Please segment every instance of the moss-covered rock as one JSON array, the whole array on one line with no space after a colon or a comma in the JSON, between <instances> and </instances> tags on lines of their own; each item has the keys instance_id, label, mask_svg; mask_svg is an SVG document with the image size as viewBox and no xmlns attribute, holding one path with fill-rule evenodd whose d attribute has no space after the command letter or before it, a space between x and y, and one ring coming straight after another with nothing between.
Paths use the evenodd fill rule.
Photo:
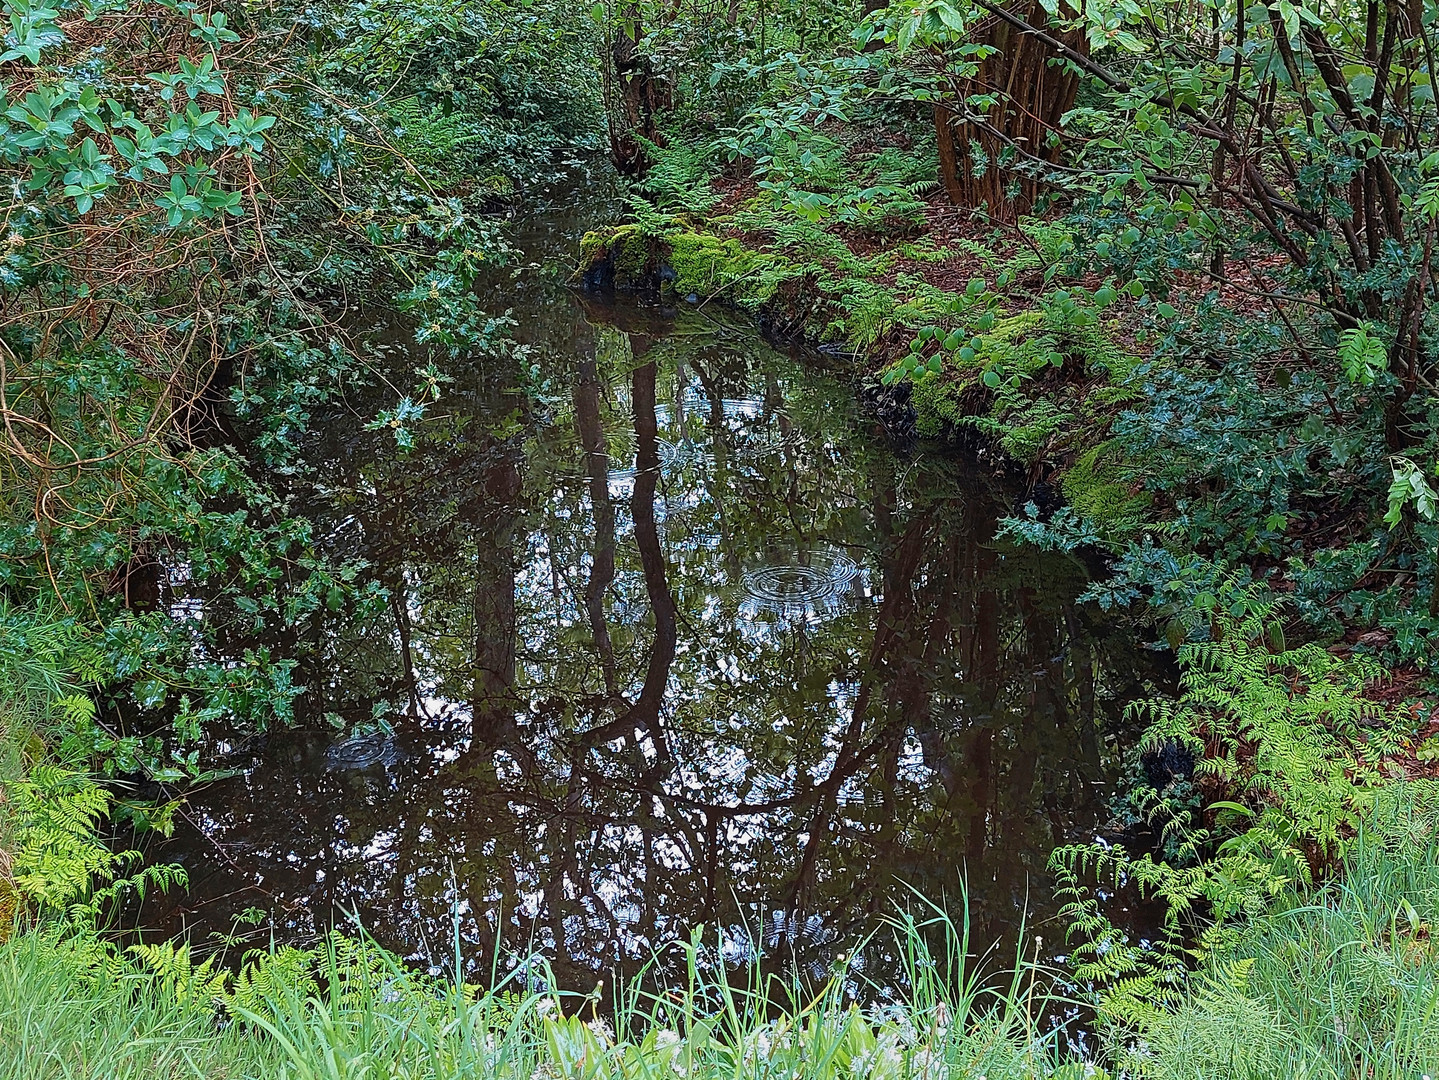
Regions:
<instances>
[{"instance_id":1,"label":"moss-covered rock","mask_svg":"<svg viewBox=\"0 0 1439 1080\"><path fill-rule=\"evenodd\" d=\"M706 298L723 295L727 301L755 309L768 302L779 284L795 275L794 269L779 255L751 250L736 238L723 238L707 232L674 227L650 234L634 223L592 231L581 240L578 274L585 283L631 289L661 289Z\"/></svg>"},{"instance_id":2,"label":"moss-covered rock","mask_svg":"<svg viewBox=\"0 0 1439 1080\"><path fill-rule=\"evenodd\" d=\"M634 223L590 231L580 241L579 264L574 277L588 287L607 287L636 288L641 286L646 276L652 272L655 261L654 245Z\"/></svg>"},{"instance_id":3,"label":"moss-covered rock","mask_svg":"<svg viewBox=\"0 0 1439 1080\"><path fill-rule=\"evenodd\" d=\"M725 293L732 302L748 307L756 307L768 301L779 284L789 276L784 259L774 254L752 250L734 238L720 238L710 233L682 231L664 237L668 269L672 271L671 283L677 293L707 297Z\"/></svg>"}]
</instances>

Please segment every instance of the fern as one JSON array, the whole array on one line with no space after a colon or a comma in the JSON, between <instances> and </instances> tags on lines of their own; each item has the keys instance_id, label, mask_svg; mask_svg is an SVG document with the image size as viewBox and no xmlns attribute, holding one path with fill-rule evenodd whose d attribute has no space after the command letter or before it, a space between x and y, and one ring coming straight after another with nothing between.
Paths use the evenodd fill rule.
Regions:
<instances>
[{"instance_id":1,"label":"fern","mask_svg":"<svg viewBox=\"0 0 1439 1080\"><path fill-rule=\"evenodd\" d=\"M258 951L252 955L236 977L228 997L231 1006L254 1013L264 1013L268 1001L284 994L295 994L303 1000L320 991L315 971L316 957L314 950L304 950L290 946L282 946L271 951Z\"/></svg>"},{"instance_id":2,"label":"fern","mask_svg":"<svg viewBox=\"0 0 1439 1080\"><path fill-rule=\"evenodd\" d=\"M173 888L184 883L183 871L169 866L144 867L131 877L123 876L126 868L139 862L139 853L112 851L96 833L111 809L111 795L78 766L96 745L95 707L82 685L97 681L99 667L94 645L75 622L0 605L0 812L0 913L11 917L18 908L31 914L93 924L103 908L127 892L143 897L149 888Z\"/></svg>"},{"instance_id":3,"label":"fern","mask_svg":"<svg viewBox=\"0 0 1439 1080\"><path fill-rule=\"evenodd\" d=\"M230 972L218 966L218 956L212 955L197 965L193 960L190 944L168 941L155 944L138 944L130 946L127 952L136 958L144 970L156 980L162 993L182 1006L195 1006L210 1008L216 999L224 1000L231 976Z\"/></svg>"},{"instance_id":4,"label":"fern","mask_svg":"<svg viewBox=\"0 0 1439 1080\"><path fill-rule=\"evenodd\" d=\"M462 111L447 113L438 105L426 107L415 97L393 102L386 110L389 119L394 126L394 139L403 156L416 164L441 169L450 175L462 167L456 155L462 148L488 142L490 137L482 118Z\"/></svg>"},{"instance_id":5,"label":"fern","mask_svg":"<svg viewBox=\"0 0 1439 1080\"><path fill-rule=\"evenodd\" d=\"M1139 803L1160 825L1171 859L1138 856L1100 843L1056 849L1051 860L1074 948L1075 973L1101 987L1101 1011L1110 1019L1141 1017L1140 1002L1169 1002L1182 984L1185 951L1203 957L1221 946L1239 925L1269 909L1278 895L1311 883L1312 861L1337 862L1384 781L1378 760L1398 744L1402 727L1397 717L1361 695L1364 687L1382 673L1371 664L1337 658L1315 645L1285 648L1272 603L1249 594L1233 607L1239 614L1218 614L1210 641L1187 644L1178 653L1183 672L1179 697L1144 700L1131 706L1133 716L1147 724L1141 745L1153 749L1173 739L1197 755L1196 772L1221 786L1229 798L1209 806L1210 826L1195 812L1152 793ZM1143 950L1129 943L1107 918L1083 882L1085 876L1128 887L1165 905L1162 941Z\"/></svg>"},{"instance_id":6,"label":"fern","mask_svg":"<svg viewBox=\"0 0 1439 1080\"><path fill-rule=\"evenodd\" d=\"M19 892L37 907L59 912L90 895L92 880L113 878L120 858L96 837L96 827L109 810L109 793L79 774L50 765L37 766L31 779L10 785L11 814L15 820L16 847L11 875Z\"/></svg>"}]
</instances>

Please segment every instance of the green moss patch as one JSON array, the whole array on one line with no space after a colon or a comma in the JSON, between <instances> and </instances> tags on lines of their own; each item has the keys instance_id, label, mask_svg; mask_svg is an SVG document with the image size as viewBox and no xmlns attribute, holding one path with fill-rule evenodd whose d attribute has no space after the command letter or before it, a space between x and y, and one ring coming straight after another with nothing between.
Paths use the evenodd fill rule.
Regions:
<instances>
[{"instance_id":1,"label":"green moss patch","mask_svg":"<svg viewBox=\"0 0 1439 1080\"><path fill-rule=\"evenodd\" d=\"M1060 485L1065 498L1076 511L1110 537L1121 538L1134 535L1145 527L1152 501L1150 492L1135 489L1133 470L1121 457L1113 441L1106 441L1083 452L1061 476Z\"/></svg>"}]
</instances>

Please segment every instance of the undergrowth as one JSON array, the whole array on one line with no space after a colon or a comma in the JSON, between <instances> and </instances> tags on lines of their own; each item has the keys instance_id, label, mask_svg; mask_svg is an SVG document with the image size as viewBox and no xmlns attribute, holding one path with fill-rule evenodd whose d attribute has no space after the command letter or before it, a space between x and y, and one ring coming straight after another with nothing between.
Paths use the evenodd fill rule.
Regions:
<instances>
[{"instance_id":1,"label":"undergrowth","mask_svg":"<svg viewBox=\"0 0 1439 1080\"><path fill-rule=\"evenodd\" d=\"M99 726L94 704L86 686L97 678L94 646L74 620L12 608L0 602L0 917L0 941L17 925L56 924L90 928L122 893L183 886L184 874L172 866L140 866L139 852L113 850L101 837L100 828L117 806L113 790L97 782L89 768ZM163 818L166 807L132 807L133 812Z\"/></svg>"},{"instance_id":2,"label":"undergrowth","mask_svg":"<svg viewBox=\"0 0 1439 1080\"><path fill-rule=\"evenodd\" d=\"M1435 814L1439 791L1426 783L1387 789L1347 843L1343 871L1331 886L1312 891L1287 887L1264 913L1247 922L1210 951L1200 972L1192 977L1184 995L1169 1009L1138 1000L1114 1039L1116 1063L1131 1076L1182 1080L1255 1080L1272 1077L1395 1080L1432 1074L1439 1057L1439 959L1430 930L1439 918L1439 852Z\"/></svg>"},{"instance_id":3,"label":"undergrowth","mask_svg":"<svg viewBox=\"0 0 1439 1080\"><path fill-rule=\"evenodd\" d=\"M669 1076L699 1078L782 1076L821 1080L890 1080L926 1076L1067 1080L1096 1074L1065 1060L1056 1030L1043 1028L1037 1019L1048 1002L1026 967L993 989L962 967L969 944L952 925L947 953L931 955L923 941L933 919L895 921L898 943L909 959L909 1003L870 1011L853 1005L839 980L816 990L727 978L700 935L679 944L688 974L684 983L659 994L624 985L610 999L558 993L542 964L523 963L484 989L415 972L364 939L333 934L315 948L253 953L237 978L174 947L119 952L90 937L23 934L0 952L0 1073L15 1080L168 1076L350 1080L377 1076L432 1080L553 1077L592 1080Z\"/></svg>"},{"instance_id":4,"label":"undergrowth","mask_svg":"<svg viewBox=\"0 0 1439 1080\"><path fill-rule=\"evenodd\" d=\"M1392 778L1397 759L1412 748L1412 720L1364 695L1384 672L1369 660L1340 658L1313 644L1287 647L1275 603L1249 587L1213 597L1209 640L1189 642L1178 650L1183 672L1178 697L1139 701L1131 711L1146 727L1141 746L1193 760L1192 778L1205 797L1200 804L1182 796L1175 783L1139 789L1134 801L1162 841L1163 852L1134 853L1117 844L1097 842L1060 847L1050 859L1064 897L1076 977L1096 986L1102 1016L1120 1027L1164 1019L1166 1010L1189 1006L1208 983L1191 979L1188 968L1196 957L1218 972L1260 919L1333 875L1369 822L1391 815L1404 798L1432 800L1433 792L1423 785L1398 788ZM1137 942L1110 921L1089 879L1109 889L1126 888L1162 904L1165 915L1159 940Z\"/></svg>"}]
</instances>

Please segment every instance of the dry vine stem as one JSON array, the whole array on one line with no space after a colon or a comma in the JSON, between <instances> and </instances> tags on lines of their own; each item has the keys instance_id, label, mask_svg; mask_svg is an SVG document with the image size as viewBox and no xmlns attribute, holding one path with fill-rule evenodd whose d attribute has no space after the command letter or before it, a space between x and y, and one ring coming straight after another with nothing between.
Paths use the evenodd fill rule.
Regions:
<instances>
[{"instance_id":1,"label":"dry vine stem","mask_svg":"<svg viewBox=\"0 0 1439 1080\"><path fill-rule=\"evenodd\" d=\"M160 465L192 472L200 466L193 454L213 412L204 399L223 367L241 379L257 353L285 335L319 335L350 347L347 337L317 305L303 299L273 261L264 237L279 227L279 211L331 194L270 143L257 155L219 141L211 152L191 150L168 160L172 175L203 163L217 190L241 194L242 217L220 214L172 228L156 198L168 190L169 176L121 177L82 215L70 198L21 197L0 210L0 244L26 262L26 277L0 290L0 511L31 516L57 596L62 591L48 568L55 537L125 522L127 561L102 588L121 589L130 565L153 557L133 513L147 477ZM59 67L93 56L124 57L125 69L108 75L120 103L156 131L179 105L217 114L216 124L229 125L256 87L273 87L313 95L321 91L274 63L293 26L271 35L237 21L240 40L212 47L196 39L192 15L157 3L138 3L118 12L61 21L65 41L43 55L49 68L8 64L6 93L13 102L48 86ZM162 76L175 70L178 56L196 64L213 52L222 92L175 90L174 105L162 98ZM112 137L77 124L70 146L91 137L112 163L123 161ZM280 125L302 142L311 133L299 119L279 116ZM234 318L260 320L262 333L231 332ZM10 185L24 193L24 168L11 166ZM292 186L302 198L285 200L279 186ZM33 554L0 553L0 559L29 559ZM200 4L195 13L208 20L215 11Z\"/></svg>"}]
</instances>

